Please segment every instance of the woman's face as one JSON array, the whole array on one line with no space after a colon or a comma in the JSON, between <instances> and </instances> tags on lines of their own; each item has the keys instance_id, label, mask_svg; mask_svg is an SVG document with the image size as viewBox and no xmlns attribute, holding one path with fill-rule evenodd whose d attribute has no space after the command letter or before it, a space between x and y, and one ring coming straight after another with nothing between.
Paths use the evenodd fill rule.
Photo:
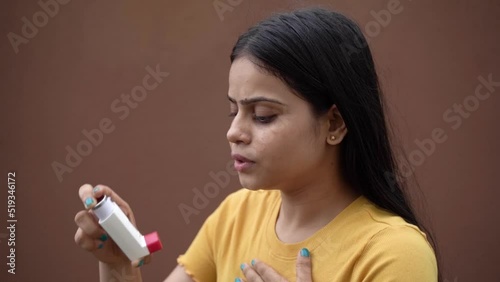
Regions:
<instances>
[{"instance_id":1,"label":"woman's face","mask_svg":"<svg viewBox=\"0 0 500 282\"><path fill-rule=\"evenodd\" d=\"M323 119L316 120L313 115L308 103L297 96L277 77L264 73L249 60L243 57L234 61L230 69L228 97L230 101L230 111L233 117L231 125L227 133L227 138L230 144L232 154L238 154L252 162L242 162L236 157L235 163L242 186L249 189L271 189L288 190L306 185L318 180L318 174L324 172L326 167L330 169L331 157L328 156L327 149L328 126Z\"/></svg>"}]
</instances>

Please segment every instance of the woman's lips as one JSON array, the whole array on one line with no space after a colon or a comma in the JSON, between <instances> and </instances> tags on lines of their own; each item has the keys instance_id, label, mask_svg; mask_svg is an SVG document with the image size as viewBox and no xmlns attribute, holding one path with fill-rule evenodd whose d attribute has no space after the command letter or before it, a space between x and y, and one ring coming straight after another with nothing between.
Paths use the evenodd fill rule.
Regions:
<instances>
[{"instance_id":1,"label":"woman's lips","mask_svg":"<svg viewBox=\"0 0 500 282\"><path fill-rule=\"evenodd\" d=\"M235 169L239 172L242 172L251 168L255 163L256 162L252 161L245 157L241 155L237 154L232 154L232 158L234 159L234 165Z\"/></svg>"}]
</instances>

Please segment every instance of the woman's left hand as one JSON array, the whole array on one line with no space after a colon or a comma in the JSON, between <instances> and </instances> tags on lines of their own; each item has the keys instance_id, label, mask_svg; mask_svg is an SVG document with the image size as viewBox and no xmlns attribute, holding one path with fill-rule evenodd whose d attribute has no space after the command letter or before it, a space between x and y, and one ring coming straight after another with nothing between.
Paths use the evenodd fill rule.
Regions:
<instances>
[{"instance_id":1,"label":"woman's left hand","mask_svg":"<svg viewBox=\"0 0 500 282\"><path fill-rule=\"evenodd\" d=\"M279 274L272 268L263 262L256 259L254 259L250 265L246 264L242 264L242 270L245 277L245 281L250 282L287 282L288 280ZM296 282L312 282L312 271L311 260L309 252L307 249L302 249L299 253L297 258L296 269ZM235 281L239 282L244 280L237 278Z\"/></svg>"}]
</instances>

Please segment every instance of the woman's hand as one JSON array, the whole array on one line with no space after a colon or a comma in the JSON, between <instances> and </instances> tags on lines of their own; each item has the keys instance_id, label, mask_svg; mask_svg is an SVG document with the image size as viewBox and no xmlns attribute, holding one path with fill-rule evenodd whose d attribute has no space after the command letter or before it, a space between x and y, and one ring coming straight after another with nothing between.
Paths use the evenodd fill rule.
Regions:
<instances>
[{"instance_id":1,"label":"woman's hand","mask_svg":"<svg viewBox=\"0 0 500 282\"><path fill-rule=\"evenodd\" d=\"M251 282L287 282L288 280L277 273L274 269L264 263L256 259L252 261L251 265L242 264L242 270L245 277L244 281ZM299 253L297 258L296 269L296 282L312 282L312 271L311 260L309 252L307 249L302 249ZM244 280L237 278L235 281L239 282Z\"/></svg>"},{"instance_id":2,"label":"woman's hand","mask_svg":"<svg viewBox=\"0 0 500 282\"><path fill-rule=\"evenodd\" d=\"M79 196L84 205L85 209L78 212L75 217L75 222L78 227L74 238L76 243L83 249L91 253L101 262L112 265L121 265L131 263L114 241L110 238L98 223L98 220L91 210L97 203L97 199L105 195L111 198L122 210L134 226L136 226L135 220L130 206L109 187L102 185L98 185L93 188L90 184L85 184L79 188ZM131 262L133 266L140 266L151 261L151 256L149 255L140 261Z\"/></svg>"}]
</instances>

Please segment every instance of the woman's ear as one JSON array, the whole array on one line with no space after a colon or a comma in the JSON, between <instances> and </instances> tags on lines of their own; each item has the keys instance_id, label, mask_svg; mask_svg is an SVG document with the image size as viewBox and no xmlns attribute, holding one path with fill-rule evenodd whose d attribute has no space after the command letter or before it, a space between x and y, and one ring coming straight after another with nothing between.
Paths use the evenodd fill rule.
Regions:
<instances>
[{"instance_id":1,"label":"woman's ear","mask_svg":"<svg viewBox=\"0 0 500 282\"><path fill-rule=\"evenodd\" d=\"M341 115L336 105L333 105L330 109L327 115L329 124L329 130L327 134L327 138L326 142L331 145L338 145L343 139L347 133L347 129L344 120Z\"/></svg>"}]
</instances>

